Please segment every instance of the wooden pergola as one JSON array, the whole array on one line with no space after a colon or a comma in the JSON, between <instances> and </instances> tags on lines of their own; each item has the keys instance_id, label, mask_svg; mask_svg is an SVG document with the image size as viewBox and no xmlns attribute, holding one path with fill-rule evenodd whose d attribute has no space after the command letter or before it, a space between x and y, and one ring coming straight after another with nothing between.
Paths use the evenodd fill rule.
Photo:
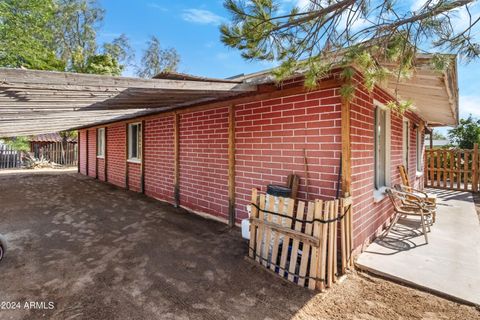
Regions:
<instances>
[{"instance_id":1,"label":"wooden pergola","mask_svg":"<svg viewBox=\"0 0 480 320\"><path fill-rule=\"evenodd\" d=\"M119 120L145 114L159 112L248 93L256 90L256 86L246 84L241 81L203 78L189 78L167 75L163 78L147 79L71 73L4 68L0 68L0 137L6 137L50 133L107 121Z\"/></svg>"}]
</instances>

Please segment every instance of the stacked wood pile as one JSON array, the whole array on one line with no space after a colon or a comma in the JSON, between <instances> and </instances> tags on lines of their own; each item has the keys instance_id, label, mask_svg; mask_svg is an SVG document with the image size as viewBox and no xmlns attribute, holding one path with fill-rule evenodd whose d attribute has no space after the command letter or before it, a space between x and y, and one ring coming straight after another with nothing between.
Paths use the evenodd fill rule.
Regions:
<instances>
[{"instance_id":1,"label":"stacked wood pile","mask_svg":"<svg viewBox=\"0 0 480 320\"><path fill-rule=\"evenodd\" d=\"M281 277L304 287L321 290L331 287L346 271L353 268L352 251L352 236L351 197L328 201L316 200L308 203L291 199L262 194L256 189L252 190L252 210L250 220L250 232L249 257Z\"/></svg>"}]
</instances>

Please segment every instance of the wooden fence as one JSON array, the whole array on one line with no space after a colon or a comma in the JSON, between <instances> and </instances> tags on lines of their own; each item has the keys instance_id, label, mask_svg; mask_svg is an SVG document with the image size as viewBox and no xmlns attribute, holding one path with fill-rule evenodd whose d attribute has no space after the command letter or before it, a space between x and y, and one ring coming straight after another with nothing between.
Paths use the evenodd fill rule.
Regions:
<instances>
[{"instance_id":1,"label":"wooden fence","mask_svg":"<svg viewBox=\"0 0 480 320\"><path fill-rule=\"evenodd\" d=\"M21 167L22 163L22 155L21 151L14 150L14 149L6 145L0 145L0 169L5 169Z\"/></svg>"},{"instance_id":2,"label":"wooden fence","mask_svg":"<svg viewBox=\"0 0 480 320\"><path fill-rule=\"evenodd\" d=\"M33 144L32 149L33 155L36 159L49 161L58 164L68 166L73 166L77 165L77 144L71 143L64 144L60 142L55 143L51 143L44 145Z\"/></svg>"},{"instance_id":3,"label":"wooden fence","mask_svg":"<svg viewBox=\"0 0 480 320\"><path fill-rule=\"evenodd\" d=\"M470 150L460 149L453 149L449 150L443 149L438 149L426 150L425 157L425 186L433 188L479 192L479 160L478 143L474 148Z\"/></svg>"},{"instance_id":4,"label":"wooden fence","mask_svg":"<svg viewBox=\"0 0 480 320\"><path fill-rule=\"evenodd\" d=\"M249 257L255 260L269 270L283 278L302 286L312 289L324 290L337 281L337 277L353 267L352 253L352 235L351 198L328 201L305 202L262 194L253 188L252 197L252 210L250 220L250 230Z\"/></svg>"}]
</instances>

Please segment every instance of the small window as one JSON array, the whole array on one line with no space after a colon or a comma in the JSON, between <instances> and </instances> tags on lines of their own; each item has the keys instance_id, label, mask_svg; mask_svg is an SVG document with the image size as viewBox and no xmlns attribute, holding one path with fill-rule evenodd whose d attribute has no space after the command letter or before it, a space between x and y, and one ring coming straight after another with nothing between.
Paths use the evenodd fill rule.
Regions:
<instances>
[{"instance_id":1,"label":"small window","mask_svg":"<svg viewBox=\"0 0 480 320\"><path fill-rule=\"evenodd\" d=\"M105 153L105 128L101 128L97 129L97 157L104 157Z\"/></svg>"},{"instance_id":2,"label":"small window","mask_svg":"<svg viewBox=\"0 0 480 320\"><path fill-rule=\"evenodd\" d=\"M390 177L389 170L389 166L390 138L389 140L390 132L390 120L389 111L383 107L377 106L375 110L375 126L374 130L375 136L375 152L374 156L375 156L374 182L376 191L388 186Z\"/></svg>"},{"instance_id":3,"label":"small window","mask_svg":"<svg viewBox=\"0 0 480 320\"><path fill-rule=\"evenodd\" d=\"M133 124L129 124L128 127L128 160L140 160L141 158L141 124L139 123L135 123Z\"/></svg>"},{"instance_id":4,"label":"small window","mask_svg":"<svg viewBox=\"0 0 480 320\"><path fill-rule=\"evenodd\" d=\"M417 168L417 172L422 172L423 170L423 151L422 134L422 130L418 127L416 130L416 152Z\"/></svg>"},{"instance_id":5,"label":"small window","mask_svg":"<svg viewBox=\"0 0 480 320\"><path fill-rule=\"evenodd\" d=\"M409 168L410 138L410 124L408 119L404 119L403 124L403 164L407 170L407 172Z\"/></svg>"}]
</instances>

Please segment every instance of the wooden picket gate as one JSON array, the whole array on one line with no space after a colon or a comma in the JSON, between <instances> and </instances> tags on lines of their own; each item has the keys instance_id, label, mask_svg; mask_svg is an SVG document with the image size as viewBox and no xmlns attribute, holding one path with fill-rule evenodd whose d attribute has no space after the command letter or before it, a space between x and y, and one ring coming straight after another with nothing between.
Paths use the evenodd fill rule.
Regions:
<instances>
[{"instance_id":1,"label":"wooden picket gate","mask_svg":"<svg viewBox=\"0 0 480 320\"><path fill-rule=\"evenodd\" d=\"M476 144L473 150L459 149L453 149L449 150L443 149L436 149L426 150L425 155L425 170L426 176L424 186L434 188L478 192L479 190L479 162L478 145Z\"/></svg>"},{"instance_id":2,"label":"wooden picket gate","mask_svg":"<svg viewBox=\"0 0 480 320\"><path fill-rule=\"evenodd\" d=\"M313 202L296 201L292 199L260 194L256 188L252 190L252 210L250 220L250 232L249 257L255 260L266 268L282 277L303 287L321 290L332 286L337 280L339 275L345 274L346 270L353 268L352 249L352 204L351 197L328 201L317 200Z\"/></svg>"}]
</instances>

